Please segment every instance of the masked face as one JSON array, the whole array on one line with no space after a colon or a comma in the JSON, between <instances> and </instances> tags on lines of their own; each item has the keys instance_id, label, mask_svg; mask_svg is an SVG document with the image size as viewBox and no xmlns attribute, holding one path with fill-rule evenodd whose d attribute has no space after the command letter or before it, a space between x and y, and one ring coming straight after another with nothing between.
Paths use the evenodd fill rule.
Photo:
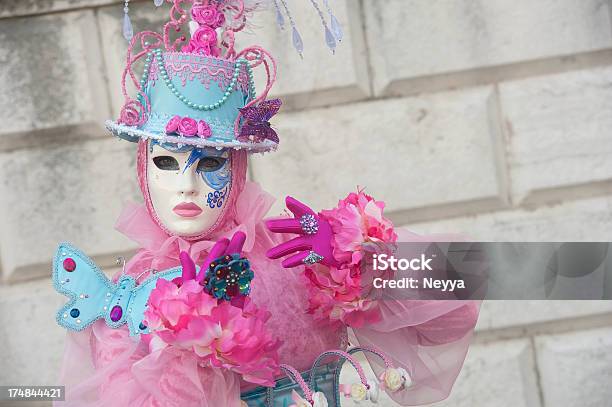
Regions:
<instances>
[{"instance_id":1,"label":"masked face","mask_svg":"<svg viewBox=\"0 0 612 407\"><path fill-rule=\"evenodd\" d=\"M162 147L155 142L150 142L147 166L147 182L152 205L155 212L160 221L167 230L173 234L181 236L197 236L209 230L221 215L227 200L232 180L230 156L228 150L218 150L214 148L194 148L190 147L176 148L169 146Z\"/></svg>"}]
</instances>

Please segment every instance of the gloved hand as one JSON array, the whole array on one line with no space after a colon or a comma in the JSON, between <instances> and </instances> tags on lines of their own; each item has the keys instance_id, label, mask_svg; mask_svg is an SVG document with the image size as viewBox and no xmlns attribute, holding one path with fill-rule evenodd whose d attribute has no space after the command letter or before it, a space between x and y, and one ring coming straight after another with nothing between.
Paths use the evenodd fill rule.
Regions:
<instances>
[{"instance_id":1,"label":"gloved hand","mask_svg":"<svg viewBox=\"0 0 612 407\"><path fill-rule=\"evenodd\" d=\"M253 277L253 273L247 260L240 255L247 236L239 230L232 237L231 241L226 238L217 241L210 251L197 275L195 264L187 252L181 252L179 256L182 267L182 276L172 280L179 285L186 281L195 279L208 292L216 298L228 300L234 305L241 307L244 305L245 296L250 293L250 283ZM219 263L213 265L213 261Z\"/></svg>"},{"instance_id":2,"label":"gloved hand","mask_svg":"<svg viewBox=\"0 0 612 407\"><path fill-rule=\"evenodd\" d=\"M330 223L306 205L291 196L286 196L286 207L293 213L294 218L280 219L272 219L265 221L267 228L273 233L291 233L300 235L296 237L270 249L266 254L270 259L275 259L290 255L282 261L282 266L286 268L295 267L304 264L320 263L329 266L339 266L333 255L332 239L333 233Z\"/></svg>"}]
</instances>

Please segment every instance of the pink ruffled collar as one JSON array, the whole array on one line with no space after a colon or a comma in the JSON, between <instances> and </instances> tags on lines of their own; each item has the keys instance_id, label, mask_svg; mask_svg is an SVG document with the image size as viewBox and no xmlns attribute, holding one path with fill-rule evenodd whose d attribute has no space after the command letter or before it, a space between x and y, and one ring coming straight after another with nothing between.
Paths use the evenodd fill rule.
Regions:
<instances>
[{"instance_id":1,"label":"pink ruffled collar","mask_svg":"<svg viewBox=\"0 0 612 407\"><path fill-rule=\"evenodd\" d=\"M161 270L173 267L179 264L178 254L182 251L187 251L196 262L201 262L215 242L224 237L231 237L236 231L243 231L247 237L242 251L249 253L253 248L255 242L256 226L260 223L271 207L275 199L268 193L262 190L258 183L246 182L244 188L235 203L235 207L229 209L234 211L234 216L230 218L228 224L218 231L197 241L190 241L175 235L169 235L158 226L149 214L144 204L128 203L115 224L115 229L140 245L140 251L126 264L126 272L132 275L139 274L149 269Z\"/></svg>"}]
</instances>

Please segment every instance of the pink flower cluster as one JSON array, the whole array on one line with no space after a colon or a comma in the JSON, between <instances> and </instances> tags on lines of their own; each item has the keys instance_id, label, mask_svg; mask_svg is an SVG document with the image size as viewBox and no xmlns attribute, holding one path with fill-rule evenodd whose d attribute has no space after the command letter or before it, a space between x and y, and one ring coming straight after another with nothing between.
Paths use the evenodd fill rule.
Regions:
<instances>
[{"instance_id":1,"label":"pink flower cluster","mask_svg":"<svg viewBox=\"0 0 612 407\"><path fill-rule=\"evenodd\" d=\"M214 29L221 27L225 22L225 15L216 8L218 7L211 5L204 6L202 5L193 5L191 12L193 20L197 22L200 26L208 26Z\"/></svg>"},{"instance_id":2,"label":"pink flower cluster","mask_svg":"<svg viewBox=\"0 0 612 407\"><path fill-rule=\"evenodd\" d=\"M167 134L177 133L182 136L187 137L191 137L198 136L202 138L208 138L212 136L212 131L209 125L206 121L202 120L197 121L188 117L181 117L176 115L170 119L166 125L165 130Z\"/></svg>"},{"instance_id":3,"label":"pink flower cluster","mask_svg":"<svg viewBox=\"0 0 612 407\"><path fill-rule=\"evenodd\" d=\"M195 280L190 280L179 286L173 282L160 278L150 296L148 306L144 314L146 325L151 329L151 333L145 336L151 352L169 347L192 353L203 363L210 366L225 368L242 375L244 380L261 385L274 385L274 379L280 372L277 352L280 342L267 332L264 325L270 316L269 312L257 309L247 297L243 308L236 307L225 301L219 301L202 290L202 286Z\"/></svg>"},{"instance_id":4,"label":"pink flower cluster","mask_svg":"<svg viewBox=\"0 0 612 407\"><path fill-rule=\"evenodd\" d=\"M321 211L320 216L329 222L334 233L332 243L334 257L341 265L337 267L328 267L318 264L306 269L305 274L309 282L309 312L319 319L329 319L333 321L340 321L352 327L360 327L367 323L377 321L380 315L376 302L365 298L362 283L361 269L364 244L384 247L386 243L392 243L398 240L391 221L383 216L384 202L374 200L371 196L361 191L349 194L344 200L340 200L338 205L335 209Z\"/></svg>"},{"instance_id":5,"label":"pink flower cluster","mask_svg":"<svg viewBox=\"0 0 612 407\"><path fill-rule=\"evenodd\" d=\"M193 20L200 25L192 35L189 43L182 48L182 52L188 52L219 57L221 52L218 43L217 34L215 30L220 27L225 23L225 15L212 5L202 6L204 5L194 5L191 12Z\"/></svg>"}]
</instances>

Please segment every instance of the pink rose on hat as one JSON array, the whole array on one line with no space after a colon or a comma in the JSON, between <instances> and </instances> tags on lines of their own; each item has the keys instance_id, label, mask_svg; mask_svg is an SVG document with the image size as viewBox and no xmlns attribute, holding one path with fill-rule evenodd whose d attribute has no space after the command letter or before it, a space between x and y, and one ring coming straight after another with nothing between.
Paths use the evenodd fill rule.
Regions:
<instances>
[{"instance_id":1,"label":"pink rose on hat","mask_svg":"<svg viewBox=\"0 0 612 407\"><path fill-rule=\"evenodd\" d=\"M225 16L217 10L217 8L213 6L197 6L197 5L193 7L191 12L193 20L197 22L201 25L208 26L212 28L217 28L221 26L225 21Z\"/></svg>"},{"instance_id":2,"label":"pink rose on hat","mask_svg":"<svg viewBox=\"0 0 612 407\"><path fill-rule=\"evenodd\" d=\"M191 137L197 135L197 123L194 119L187 117L183 117L180 121L178 125L178 133L183 136L187 137Z\"/></svg>"},{"instance_id":3,"label":"pink rose on hat","mask_svg":"<svg viewBox=\"0 0 612 407\"><path fill-rule=\"evenodd\" d=\"M208 138L212 136L212 131L210 126L206 121L202 120L197 121L194 119L187 117L182 117L175 114L167 123L165 128L166 134L170 134L175 133L184 137L192 137L197 136L203 138Z\"/></svg>"},{"instance_id":4,"label":"pink rose on hat","mask_svg":"<svg viewBox=\"0 0 612 407\"><path fill-rule=\"evenodd\" d=\"M167 134L173 133L177 132L179 123L181 119L181 117L177 115L176 115L170 119L166 125L165 130Z\"/></svg>"},{"instance_id":5,"label":"pink rose on hat","mask_svg":"<svg viewBox=\"0 0 612 407\"><path fill-rule=\"evenodd\" d=\"M200 26L193 34L190 43L193 47L196 52L202 53L206 55L219 56L220 51L217 45L217 34L215 30L210 27L206 26Z\"/></svg>"},{"instance_id":6,"label":"pink rose on hat","mask_svg":"<svg viewBox=\"0 0 612 407\"><path fill-rule=\"evenodd\" d=\"M198 136L204 138L208 138L212 136L212 131L209 125L206 121L202 120L199 120L197 126L197 132Z\"/></svg>"}]
</instances>

